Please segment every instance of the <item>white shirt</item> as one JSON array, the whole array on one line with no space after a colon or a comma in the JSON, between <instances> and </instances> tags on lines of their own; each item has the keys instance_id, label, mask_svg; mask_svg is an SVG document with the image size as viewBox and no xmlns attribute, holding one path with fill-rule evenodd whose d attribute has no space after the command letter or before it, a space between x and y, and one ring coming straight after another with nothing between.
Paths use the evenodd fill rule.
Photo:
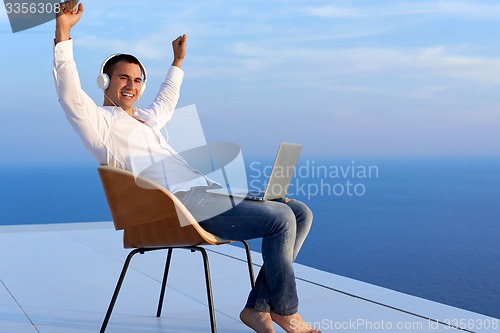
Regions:
<instances>
[{"instance_id":1,"label":"white shirt","mask_svg":"<svg viewBox=\"0 0 500 333\"><path fill-rule=\"evenodd\" d=\"M84 146L99 163L128 170L151 179L164 186L172 192L186 191L195 186L206 186L215 183L202 174L190 167L180 155L169 145L159 131L171 118L178 101L184 73L179 67L171 66L157 96L149 108L134 108L132 117L120 107L104 106L97 106L93 100L82 90L75 62L73 56L73 45L72 40L58 42L54 48L54 63L53 72L59 101L65 113L68 120L83 142Z\"/></svg>"}]
</instances>

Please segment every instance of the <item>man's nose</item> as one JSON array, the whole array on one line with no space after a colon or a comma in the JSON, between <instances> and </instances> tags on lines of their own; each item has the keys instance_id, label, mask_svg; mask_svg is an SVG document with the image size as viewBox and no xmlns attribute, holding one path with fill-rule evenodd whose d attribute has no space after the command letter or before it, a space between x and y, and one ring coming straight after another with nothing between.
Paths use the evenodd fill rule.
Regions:
<instances>
[{"instance_id":1,"label":"man's nose","mask_svg":"<svg viewBox=\"0 0 500 333\"><path fill-rule=\"evenodd\" d=\"M126 86L128 89L132 89L134 88L134 84L133 80L127 80L127 82Z\"/></svg>"}]
</instances>

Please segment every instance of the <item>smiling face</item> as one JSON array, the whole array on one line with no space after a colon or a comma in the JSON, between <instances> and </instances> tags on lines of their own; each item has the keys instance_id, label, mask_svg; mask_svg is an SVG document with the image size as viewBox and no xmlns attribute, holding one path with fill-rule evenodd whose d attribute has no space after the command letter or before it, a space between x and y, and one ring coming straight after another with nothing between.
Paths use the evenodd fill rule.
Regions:
<instances>
[{"instance_id":1,"label":"smiling face","mask_svg":"<svg viewBox=\"0 0 500 333\"><path fill-rule=\"evenodd\" d=\"M105 95L104 106L116 106L120 107L132 116L133 104L138 100L142 84L142 74L140 66L136 64L123 61L118 61L113 67L111 71L109 88L105 90Z\"/></svg>"}]
</instances>

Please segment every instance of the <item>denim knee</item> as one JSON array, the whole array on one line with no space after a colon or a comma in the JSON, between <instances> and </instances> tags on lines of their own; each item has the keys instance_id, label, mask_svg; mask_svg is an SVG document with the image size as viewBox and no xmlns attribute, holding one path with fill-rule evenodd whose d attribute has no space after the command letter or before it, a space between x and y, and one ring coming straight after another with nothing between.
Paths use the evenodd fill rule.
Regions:
<instances>
[{"instance_id":1,"label":"denim knee","mask_svg":"<svg viewBox=\"0 0 500 333\"><path fill-rule=\"evenodd\" d=\"M296 227L297 223L295 214L288 206L284 205L278 209L274 210L274 215L269 226L268 234L274 234L283 232L290 233L295 235L296 231Z\"/></svg>"},{"instance_id":2,"label":"denim knee","mask_svg":"<svg viewBox=\"0 0 500 333\"><path fill-rule=\"evenodd\" d=\"M291 208L295 215L298 226L298 229L309 231L312 224L313 218L313 214L311 210L307 205L300 201L296 200L291 200L286 204Z\"/></svg>"}]
</instances>

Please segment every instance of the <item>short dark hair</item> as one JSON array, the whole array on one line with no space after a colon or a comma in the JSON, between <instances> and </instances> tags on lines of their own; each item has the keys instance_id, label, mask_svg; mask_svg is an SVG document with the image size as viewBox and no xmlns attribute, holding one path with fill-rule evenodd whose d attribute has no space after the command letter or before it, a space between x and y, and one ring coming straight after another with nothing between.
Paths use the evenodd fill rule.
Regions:
<instances>
[{"instance_id":1,"label":"short dark hair","mask_svg":"<svg viewBox=\"0 0 500 333\"><path fill-rule=\"evenodd\" d=\"M107 61L103 69L103 73L106 73L110 78L114 72L115 66L118 62L124 61L128 63L136 64L140 67L143 78L145 77L145 72L143 67L141 63L135 56L128 54L118 54Z\"/></svg>"}]
</instances>

